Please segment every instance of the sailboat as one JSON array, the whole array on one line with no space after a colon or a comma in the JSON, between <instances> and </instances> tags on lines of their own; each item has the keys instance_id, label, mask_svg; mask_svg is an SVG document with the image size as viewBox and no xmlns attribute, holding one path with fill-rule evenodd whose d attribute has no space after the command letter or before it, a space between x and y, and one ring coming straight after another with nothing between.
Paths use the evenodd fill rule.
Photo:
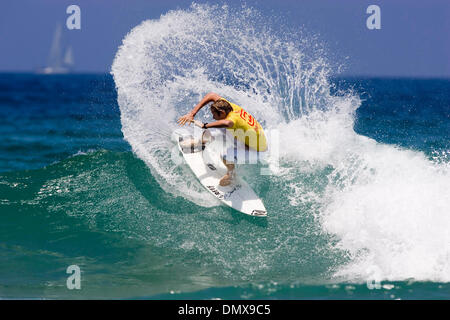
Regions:
<instances>
[{"instance_id":1,"label":"sailboat","mask_svg":"<svg viewBox=\"0 0 450 320\"><path fill-rule=\"evenodd\" d=\"M38 70L38 73L45 74L63 74L70 73L74 63L72 48L68 45L66 49L63 57L62 52L62 47L61 43L62 39L62 27L59 23L55 30L49 56L48 59L48 63L47 67Z\"/></svg>"}]
</instances>

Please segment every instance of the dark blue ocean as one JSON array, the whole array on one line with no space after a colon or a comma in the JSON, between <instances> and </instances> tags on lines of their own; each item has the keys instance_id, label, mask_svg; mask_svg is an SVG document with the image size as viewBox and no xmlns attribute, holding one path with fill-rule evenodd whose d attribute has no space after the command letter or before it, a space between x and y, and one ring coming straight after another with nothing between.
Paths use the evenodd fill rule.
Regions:
<instances>
[{"instance_id":1,"label":"dark blue ocean","mask_svg":"<svg viewBox=\"0 0 450 320\"><path fill-rule=\"evenodd\" d=\"M248 217L220 205L203 206L163 190L146 163L133 153L129 143L124 140L115 85L111 75L63 75L1 74L0 79L0 220L0 298L132 298L315 299L448 299L450 295L449 242L448 225L444 225L444 236L436 223L427 219L432 215L426 208L442 208L441 214L449 212L448 190L442 190L440 203L428 203L429 198L411 200L419 210L401 203L391 211L381 205L378 217L392 226L388 233L377 230L365 233L365 237L376 236L378 245L367 240L365 250L381 271L381 288L370 290L356 267L339 275L339 270L359 259L349 244L335 245L340 241L351 241L348 234L355 231L342 223L333 227L330 214L319 219L313 217L318 208L300 194L297 202L282 198L283 179L266 177L249 181L266 204L269 214L267 219ZM427 170L422 165L408 162L418 158L432 166L439 166L434 178L449 179L448 170L450 146L450 79L435 79L332 78L332 95L346 90L361 97L361 104L355 111L354 134L368 138L386 150L377 155L384 155L386 164L375 170L397 165L392 152L405 153L405 166L412 166L414 170ZM333 175L333 168L329 165L304 172L295 172L296 180L304 179L304 195L318 189L327 192L328 176ZM68 290L66 268L74 264L80 266L82 273L81 290ZM388 250L393 250L411 263L420 260L424 265L390 265ZM419 174L415 182L426 194L431 182ZM369 202L355 202L355 211L368 210L377 204ZM417 246L447 254L437 257L409 246ZM405 218L401 211L406 205L411 221L398 221L392 214ZM381 191L376 201L405 201L400 195L389 200ZM394 179L389 182L406 189L410 187ZM415 228L424 229L414 234L401 233ZM349 211L348 199L342 197L341 204ZM423 225L410 225L415 219ZM385 227L382 222L370 228ZM439 223L448 223L448 216ZM368 188L360 192L378 190ZM396 267L406 270L392 271Z\"/></svg>"}]
</instances>

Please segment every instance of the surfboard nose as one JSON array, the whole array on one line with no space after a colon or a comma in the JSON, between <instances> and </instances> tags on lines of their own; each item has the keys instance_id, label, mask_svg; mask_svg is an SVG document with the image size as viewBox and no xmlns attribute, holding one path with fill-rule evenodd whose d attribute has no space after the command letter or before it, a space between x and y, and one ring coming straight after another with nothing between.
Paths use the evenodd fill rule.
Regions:
<instances>
[{"instance_id":1,"label":"surfboard nose","mask_svg":"<svg viewBox=\"0 0 450 320\"><path fill-rule=\"evenodd\" d=\"M190 132L186 129L184 128L180 128L178 129L177 129L172 132L171 139L173 142L177 143L179 142L179 138L182 137L191 136Z\"/></svg>"}]
</instances>

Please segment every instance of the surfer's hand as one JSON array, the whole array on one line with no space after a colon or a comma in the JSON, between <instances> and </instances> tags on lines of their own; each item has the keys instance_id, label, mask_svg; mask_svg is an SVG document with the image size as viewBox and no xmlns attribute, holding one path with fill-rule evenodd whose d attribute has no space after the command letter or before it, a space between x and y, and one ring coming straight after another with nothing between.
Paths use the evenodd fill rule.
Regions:
<instances>
[{"instance_id":1,"label":"surfer's hand","mask_svg":"<svg viewBox=\"0 0 450 320\"><path fill-rule=\"evenodd\" d=\"M194 121L194 116L190 113L187 114L178 119L178 121L177 121L180 126L182 126L187 123L189 124Z\"/></svg>"}]
</instances>

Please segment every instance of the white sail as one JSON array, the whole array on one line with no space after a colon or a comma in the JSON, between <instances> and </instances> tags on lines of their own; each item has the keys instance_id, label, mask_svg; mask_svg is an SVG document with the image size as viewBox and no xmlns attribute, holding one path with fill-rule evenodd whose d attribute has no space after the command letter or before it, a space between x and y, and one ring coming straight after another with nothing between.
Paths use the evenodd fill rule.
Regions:
<instances>
[{"instance_id":1,"label":"white sail","mask_svg":"<svg viewBox=\"0 0 450 320\"><path fill-rule=\"evenodd\" d=\"M72 66L74 63L73 57L72 48L69 46L66 51L63 63L68 67Z\"/></svg>"},{"instance_id":2,"label":"white sail","mask_svg":"<svg viewBox=\"0 0 450 320\"><path fill-rule=\"evenodd\" d=\"M48 67L53 68L60 68L61 66L61 44L62 28L60 24L58 24L55 30L52 43L48 60Z\"/></svg>"},{"instance_id":3,"label":"white sail","mask_svg":"<svg viewBox=\"0 0 450 320\"><path fill-rule=\"evenodd\" d=\"M69 73L71 68L74 63L72 48L68 45L63 58L62 49L63 47L62 42L62 38L63 34L62 25L59 23L56 27L53 37L52 43L49 54L47 67L46 67L37 71L40 73L49 74L58 74Z\"/></svg>"}]
</instances>

